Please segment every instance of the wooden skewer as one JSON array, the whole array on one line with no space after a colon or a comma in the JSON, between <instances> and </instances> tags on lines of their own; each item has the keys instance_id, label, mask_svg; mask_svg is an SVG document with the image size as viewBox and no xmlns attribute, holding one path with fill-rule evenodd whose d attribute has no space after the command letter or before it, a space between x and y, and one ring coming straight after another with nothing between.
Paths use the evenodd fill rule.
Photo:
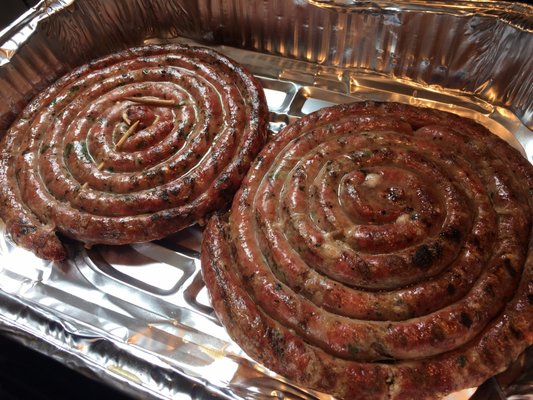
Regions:
<instances>
[{"instance_id":1,"label":"wooden skewer","mask_svg":"<svg viewBox=\"0 0 533 400\"><path fill-rule=\"evenodd\" d=\"M179 104L174 101L175 100L169 99L162 99L155 97L148 96L145 96L141 97L124 97L125 100L133 101L134 102L152 105L161 106L175 106Z\"/></svg>"},{"instance_id":2,"label":"wooden skewer","mask_svg":"<svg viewBox=\"0 0 533 400\"><path fill-rule=\"evenodd\" d=\"M128 126L131 125L131 121L128 117L127 115L127 111L126 110L122 113L122 117L124 121Z\"/></svg>"},{"instance_id":3,"label":"wooden skewer","mask_svg":"<svg viewBox=\"0 0 533 400\"><path fill-rule=\"evenodd\" d=\"M105 163L103 160L97 167L98 170L100 171L104 168L105 164ZM88 182L85 182L82 186L82 190L86 189L88 186Z\"/></svg>"},{"instance_id":4,"label":"wooden skewer","mask_svg":"<svg viewBox=\"0 0 533 400\"><path fill-rule=\"evenodd\" d=\"M120 139L115 146L115 148L119 148L127 139L133 133L134 133L140 121L136 120L128 129L123 135ZM100 172L104 167L106 162L102 161L98 164L97 168ZM88 186L88 182L86 182L81 186L82 190L86 189Z\"/></svg>"},{"instance_id":5,"label":"wooden skewer","mask_svg":"<svg viewBox=\"0 0 533 400\"><path fill-rule=\"evenodd\" d=\"M140 121L138 120L136 121L135 121L123 135L120 140L119 140L115 146L117 149L123 144L132 133L134 133Z\"/></svg>"}]
</instances>

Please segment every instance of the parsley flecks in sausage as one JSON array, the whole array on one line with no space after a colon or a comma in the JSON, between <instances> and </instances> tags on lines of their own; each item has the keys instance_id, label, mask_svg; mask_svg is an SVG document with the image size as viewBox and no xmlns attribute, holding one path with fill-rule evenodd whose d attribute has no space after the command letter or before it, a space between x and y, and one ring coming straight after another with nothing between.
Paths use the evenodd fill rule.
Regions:
<instances>
[{"instance_id":1,"label":"parsley flecks in sausage","mask_svg":"<svg viewBox=\"0 0 533 400\"><path fill-rule=\"evenodd\" d=\"M232 337L252 357L295 382L346 399L433 399L478 384L507 367L524 349L533 344L533 267L531 246L533 167L516 150L471 120L440 111L412 107L404 104L364 102L328 107L308 115L286 127L261 152L226 215L212 217L203 233L202 270L216 313Z\"/></svg>"}]
</instances>

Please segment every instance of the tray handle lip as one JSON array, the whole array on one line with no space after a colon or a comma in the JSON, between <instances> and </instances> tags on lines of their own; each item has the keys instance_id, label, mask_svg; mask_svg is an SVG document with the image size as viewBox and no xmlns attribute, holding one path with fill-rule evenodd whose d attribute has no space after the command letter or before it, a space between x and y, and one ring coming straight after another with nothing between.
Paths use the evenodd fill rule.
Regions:
<instances>
[{"instance_id":1,"label":"tray handle lip","mask_svg":"<svg viewBox=\"0 0 533 400\"><path fill-rule=\"evenodd\" d=\"M404 0L389 1L381 0L376 1L360 0L294 0L303 3L308 3L309 5L342 13L355 13L359 12L372 13L411 12L424 11L424 12L447 13L459 15L485 15L497 18L508 24L529 32L533 32L533 5L523 2L509 2L498 0L487 1L473 0L439 1L415 0L408 1Z\"/></svg>"},{"instance_id":2,"label":"tray handle lip","mask_svg":"<svg viewBox=\"0 0 533 400\"><path fill-rule=\"evenodd\" d=\"M11 59L18 51L21 46L36 32L39 22L60 11L73 5L76 0L40 0L36 5L30 8L10 24L0 31L0 66L9 63Z\"/></svg>"}]
</instances>

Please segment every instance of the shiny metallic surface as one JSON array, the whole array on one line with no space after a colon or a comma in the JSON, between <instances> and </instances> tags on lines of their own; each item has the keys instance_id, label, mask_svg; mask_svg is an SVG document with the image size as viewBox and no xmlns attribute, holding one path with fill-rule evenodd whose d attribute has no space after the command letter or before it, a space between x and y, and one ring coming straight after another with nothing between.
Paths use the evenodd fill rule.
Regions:
<instances>
[{"instance_id":1,"label":"shiny metallic surface","mask_svg":"<svg viewBox=\"0 0 533 400\"><path fill-rule=\"evenodd\" d=\"M398 101L445 110L475 119L511 143L533 163L533 7L506 3L470 1L446 2L375 2L336 0L208 0L172 2L153 0L88 1L46 0L0 34L0 130L5 130L31 97L68 70L95 57L133 45L145 43L176 42L210 46L244 64L261 80L269 104L272 135L299 117L327 105L360 100ZM7 236L0 233L0 330L85 374L92 375L140 399L256 399L273 398L296 399L329 399L324 395L296 387L248 358L229 338L214 314L200 273L199 254L202 230L194 226L177 235L155 242L116 247L95 246L88 250L76 242L68 242L69 260L55 263L46 262L15 246ZM496 398L533 399L532 351L526 352L524 372L506 388L493 378L480 388ZM473 388L447 396L447 400L469 399L477 389Z\"/></svg>"}]
</instances>

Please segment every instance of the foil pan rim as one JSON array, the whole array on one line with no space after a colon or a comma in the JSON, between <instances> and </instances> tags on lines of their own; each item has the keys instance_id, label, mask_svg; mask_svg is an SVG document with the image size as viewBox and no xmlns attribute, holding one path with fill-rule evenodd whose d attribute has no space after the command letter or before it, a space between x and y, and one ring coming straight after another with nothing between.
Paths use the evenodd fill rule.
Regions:
<instances>
[{"instance_id":1,"label":"foil pan rim","mask_svg":"<svg viewBox=\"0 0 533 400\"><path fill-rule=\"evenodd\" d=\"M533 6L526 3L518 2L512 2L497 0L490 1L476 0L433 1L423 0L411 0L407 1L401 0L391 1L379 0L375 1L361 0L300 0L319 7L335 7L341 9L356 11L369 11L373 12L378 11L417 11L426 10L436 12L440 11L451 12L471 12L476 11L483 12L518 13L526 13L533 17Z\"/></svg>"},{"instance_id":2,"label":"foil pan rim","mask_svg":"<svg viewBox=\"0 0 533 400\"><path fill-rule=\"evenodd\" d=\"M441 1L414 0L408 1L369 1L347 0L303 0L308 3L317 7L330 9L339 12L368 12L372 13L377 12L415 12L438 13L447 13L461 15L483 15L497 18L514 27L527 32L533 32L533 5L522 3L495 1L463 0L458 0L449 2Z\"/></svg>"},{"instance_id":3,"label":"foil pan rim","mask_svg":"<svg viewBox=\"0 0 533 400\"><path fill-rule=\"evenodd\" d=\"M451 2L437 1L432 2L426 0L396 1L322 0L293 0L297 2L305 2L317 7L330 9L340 12L367 12L371 13L380 12L419 12L450 13L459 15L470 14L478 14L487 15L497 18L514 27L529 32L533 32L533 5L522 3L512 3L501 1L457 0ZM18 49L35 31L39 22L64 9L73 5L77 0L41 0L38 4L28 10L12 23L0 31L0 66L6 64L16 53Z\"/></svg>"},{"instance_id":4,"label":"foil pan rim","mask_svg":"<svg viewBox=\"0 0 533 400\"><path fill-rule=\"evenodd\" d=\"M52 15L72 5L77 0L42 0L34 6L30 8L10 24L0 31L0 66L7 64L17 52L22 45L36 32L38 25L41 20L49 18Z\"/></svg>"}]
</instances>

